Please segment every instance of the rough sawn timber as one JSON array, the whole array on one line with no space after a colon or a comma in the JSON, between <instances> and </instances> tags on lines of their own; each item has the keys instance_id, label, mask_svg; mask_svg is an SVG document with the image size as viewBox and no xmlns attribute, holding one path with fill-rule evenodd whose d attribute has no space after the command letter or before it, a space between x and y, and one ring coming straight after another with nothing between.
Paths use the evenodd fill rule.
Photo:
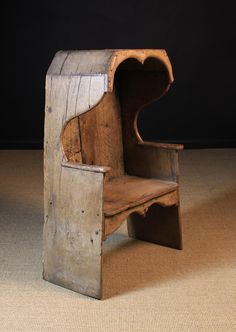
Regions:
<instances>
[{"instance_id":1,"label":"rough sawn timber","mask_svg":"<svg viewBox=\"0 0 236 332\"><path fill-rule=\"evenodd\" d=\"M148 49L147 50L107 50L61 51L56 54L47 72L46 84L44 159L44 202L45 218L43 234L43 275L44 279L86 295L102 299L102 244L106 237L117 229L127 217L129 236L181 249L181 240L179 216L178 165L178 152L183 146L163 143L144 142L138 133L137 124L138 112L146 103L157 99L166 92L173 81L173 76L170 62L164 50ZM112 185L112 181L120 181L127 175L141 177L149 181L167 181L174 183L173 188L159 192L154 195L147 194L141 201L137 196L137 203L128 204L109 214L106 203L107 187L109 196L117 195L117 187ZM134 187L130 193L134 195Z\"/></svg>"},{"instance_id":2,"label":"rough sawn timber","mask_svg":"<svg viewBox=\"0 0 236 332\"><path fill-rule=\"evenodd\" d=\"M75 117L93 107L100 101L104 93L104 76L99 75L93 76L74 76L48 75L46 81L46 103L44 161L44 199L45 217L43 243L43 277L47 280L78 292L98 298L102 297L101 274L103 214L102 210L103 202L103 189L104 173L90 170L73 168L64 166L65 157L61 140L61 133L66 124L71 118Z\"/></svg>"}]
</instances>

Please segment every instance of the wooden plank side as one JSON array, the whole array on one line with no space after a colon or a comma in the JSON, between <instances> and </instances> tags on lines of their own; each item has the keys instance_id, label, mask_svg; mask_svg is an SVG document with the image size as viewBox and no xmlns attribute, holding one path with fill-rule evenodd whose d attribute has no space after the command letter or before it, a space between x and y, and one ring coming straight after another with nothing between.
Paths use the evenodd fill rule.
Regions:
<instances>
[{"instance_id":1,"label":"wooden plank side","mask_svg":"<svg viewBox=\"0 0 236 332\"><path fill-rule=\"evenodd\" d=\"M69 56L62 73L70 73L72 72L76 74L105 74L107 71L107 66L110 58L112 54L112 50L84 50L82 51L72 51Z\"/></svg>"},{"instance_id":2,"label":"wooden plank side","mask_svg":"<svg viewBox=\"0 0 236 332\"><path fill-rule=\"evenodd\" d=\"M75 50L65 51L59 51L55 56L50 67L49 66L48 74L51 75L84 75L103 74L107 74L109 62L114 50L110 50L83 50L79 51Z\"/></svg>"},{"instance_id":3,"label":"wooden plank side","mask_svg":"<svg viewBox=\"0 0 236 332\"><path fill-rule=\"evenodd\" d=\"M115 73L119 65L128 58L136 58L140 63L144 63L147 58L156 58L166 67L171 83L173 80L173 76L171 64L166 51L162 49L131 49L133 50L121 49L117 50L111 49L106 49L104 50L81 50L59 51L55 56L48 70L48 74L53 75L60 75L58 74L67 75L84 75L103 74L107 75L107 91L112 91Z\"/></svg>"},{"instance_id":4,"label":"wooden plank side","mask_svg":"<svg viewBox=\"0 0 236 332\"><path fill-rule=\"evenodd\" d=\"M137 146L126 155L126 169L129 175L130 174L148 178L155 178L170 181L174 181L178 183L179 179L179 170L178 155L178 151L175 150L165 149L149 146ZM145 159L145 163L143 162Z\"/></svg>"},{"instance_id":5,"label":"wooden plank side","mask_svg":"<svg viewBox=\"0 0 236 332\"><path fill-rule=\"evenodd\" d=\"M93 107L100 101L104 93L104 77L100 75L96 77L91 77L47 75L46 86L44 164L44 203L45 219L43 237L43 256L44 278L50 281L92 296L99 298L101 297L101 249L101 238L100 233L95 233L102 228L103 221L101 212L102 208L103 173L95 173L77 169L62 167L62 163L65 158L61 138L61 134L66 124L73 118ZM94 207L95 217L89 209L90 205ZM88 244L89 248L86 254L84 249ZM90 88L96 92L90 95ZM90 258L90 263L84 263ZM82 215L81 211L87 209ZM95 251L99 254L93 255ZM77 129L73 126L73 131ZM81 213L77 213L79 208Z\"/></svg>"},{"instance_id":6,"label":"wooden plank side","mask_svg":"<svg viewBox=\"0 0 236 332\"><path fill-rule=\"evenodd\" d=\"M130 237L141 240L154 243L165 246L177 249L182 249L182 240L180 220L179 211L179 207L175 206L163 207L155 204L150 207L145 215L134 213L130 215L127 221L128 231Z\"/></svg>"},{"instance_id":7,"label":"wooden plank side","mask_svg":"<svg viewBox=\"0 0 236 332\"><path fill-rule=\"evenodd\" d=\"M123 70L121 68L118 74L118 78L120 86L120 97L121 103L124 150L124 155L125 171L130 175L135 175L143 177L156 178L172 181L178 181L178 160L177 149L166 149L167 146L158 147L158 145L150 144L143 141L138 132L137 123L138 112L146 105L161 97L164 92L168 89L169 84L168 77L166 72L146 72L141 70L143 65L136 65L138 70L129 72L127 69Z\"/></svg>"},{"instance_id":8,"label":"wooden plank side","mask_svg":"<svg viewBox=\"0 0 236 332\"><path fill-rule=\"evenodd\" d=\"M51 203L48 217L45 222L44 233L45 242L44 243L44 278L49 281L81 293L98 298L102 298L102 272L101 270L103 218L102 206L103 194L103 173L98 173L82 171L77 169L62 167L61 172L60 191L55 196ZM50 218L55 218L56 224L51 223Z\"/></svg>"},{"instance_id":9,"label":"wooden plank side","mask_svg":"<svg viewBox=\"0 0 236 332\"><path fill-rule=\"evenodd\" d=\"M52 62L51 63L48 69L47 74L49 75L53 74L54 75L59 75L61 71L63 68L65 62L68 56L69 52L70 51L58 51L55 55Z\"/></svg>"}]
</instances>

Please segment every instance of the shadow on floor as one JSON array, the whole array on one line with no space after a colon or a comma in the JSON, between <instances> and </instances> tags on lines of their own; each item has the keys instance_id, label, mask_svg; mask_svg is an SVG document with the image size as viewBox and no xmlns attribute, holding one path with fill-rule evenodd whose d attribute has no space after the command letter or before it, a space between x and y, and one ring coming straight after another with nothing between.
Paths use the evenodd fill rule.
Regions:
<instances>
[{"instance_id":1,"label":"shadow on floor","mask_svg":"<svg viewBox=\"0 0 236 332\"><path fill-rule=\"evenodd\" d=\"M190 208L183 210L182 217L184 249L181 251L159 246L154 244L131 239L126 236L123 228L108 238L105 245L104 266L103 273L104 297L108 298L144 288L166 284L174 280L183 281L186 275L200 273L205 270L210 270L218 267L230 265L236 258L235 238L236 228L236 187L217 196L211 195L212 199L205 199ZM2 253L3 257L1 268L9 270L3 272L9 280L18 283L26 284L30 287L35 287L65 294L79 295L70 291L48 283L42 280L42 265L41 261L42 249L43 204L42 197L42 184L33 183L27 187L22 182L14 189L15 181L11 181L12 188L6 185L10 192L3 191L0 200L1 206L0 215L1 219L0 224L1 232L0 236L3 249ZM26 188L23 194L21 188ZM40 175L39 180L42 180Z\"/></svg>"},{"instance_id":2,"label":"shadow on floor","mask_svg":"<svg viewBox=\"0 0 236 332\"><path fill-rule=\"evenodd\" d=\"M235 246L236 224L236 190L215 198L182 212L183 240L184 249L180 251L137 240L129 239L124 235L120 234L113 234L113 238L107 240L111 242L107 244L107 252L104 258L104 275L103 279L104 291L104 297L109 298L124 293L155 285L166 283L170 280L176 279L181 280L187 274L199 273L203 270L231 264L236 261L236 250L232 250ZM112 242L116 243L115 248L112 248Z\"/></svg>"}]
</instances>

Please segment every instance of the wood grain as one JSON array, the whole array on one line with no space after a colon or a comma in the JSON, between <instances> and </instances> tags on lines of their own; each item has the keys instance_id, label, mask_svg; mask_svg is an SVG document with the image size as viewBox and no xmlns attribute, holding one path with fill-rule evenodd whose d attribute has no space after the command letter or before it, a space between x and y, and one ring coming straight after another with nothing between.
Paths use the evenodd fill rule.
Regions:
<instances>
[{"instance_id":1,"label":"wood grain","mask_svg":"<svg viewBox=\"0 0 236 332\"><path fill-rule=\"evenodd\" d=\"M68 161L82 163L81 143L80 138L79 122L78 117L76 117L69 121L64 130L62 134L62 143L64 150L65 156Z\"/></svg>"},{"instance_id":2,"label":"wood grain","mask_svg":"<svg viewBox=\"0 0 236 332\"><path fill-rule=\"evenodd\" d=\"M105 224L103 237L104 241L107 237L107 236L111 234L119 228L124 221L128 218L132 218L132 215L135 213L145 216L148 210L153 204L157 204L163 207L176 206L179 204L179 195L177 190L175 190L157 197L156 197L149 200L139 205L127 208L127 209L120 212L114 215L108 216L105 217ZM133 237L134 237L133 233L129 235ZM156 219L159 219L158 215Z\"/></svg>"},{"instance_id":3,"label":"wood grain","mask_svg":"<svg viewBox=\"0 0 236 332\"><path fill-rule=\"evenodd\" d=\"M100 299L102 296L102 275L101 271L102 267L102 242L103 220L102 202L103 198L103 173L92 172L70 167L62 167L60 190L50 202L49 214L46 220L44 230L44 238L46 238L44 245L44 279L73 290ZM52 214L55 219L56 223L51 222Z\"/></svg>"},{"instance_id":4,"label":"wood grain","mask_svg":"<svg viewBox=\"0 0 236 332\"><path fill-rule=\"evenodd\" d=\"M127 59L133 58L142 64L149 58L153 58L157 60L157 63L161 63L167 70L170 82L173 82L173 76L171 64L166 51L162 49L131 49L133 50L121 49L118 50L110 49L104 50L61 51L57 52L46 74L51 76L56 75L70 76L77 75L81 76L85 75L89 75L91 76L100 74L106 76L106 79L104 87L104 91L112 92L115 75L117 68Z\"/></svg>"},{"instance_id":5,"label":"wood grain","mask_svg":"<svg viewBox=\"0 0 236 332\"><path fill-rule=\"evenodd\" d=\"M141 141L137 143L142 147L142 146L147 147L147 146L152 147L164 149L177 150L181 150L185 147L181 144L177 144L163 143L147 141Z\"/></svg>"},{"instance_id":6,"label":"wood grain","mask_svg":"<svg viewBox=\"0 0 236 332\"><path fill-rule=\"evenodd\" d=\"M173 181L178 182L179 171L178 168L178 150L182 149L183 145L172 145L164 143L144 142L139 134L137 126L137 116L141 109L146 105L160 98L168 91L170 83L167 72L163 71L157 72L139 70L140 64L135 64L133 60L130 64L134 67L134 71L129 71L125 66L120 68L118 75L118 79L120 88L120 101L122 113L123 127L124 161L126 173L143 177L154 178L158 178L162 180Z\"/></svg>"},{"instance_id":7,"label":"wood grain","mask_svg":"<svg viewBox=\"0 0 236 332\"><path fill-rule=\"evenodd\" d=\"M124 176L122 177L116 178L105 183L104 194L104 212L105 216L112 216L123 211L135 206L141 205L148 201L152 199L163 195L169 192L176 190L178 186L175 182L162 181L157 179L149 179L132 176Z\"/></svg>"},{"instance_id":8,"label":"wood grain","mask_svg":"<svg viewBox=\"0 0 236 332\"><path fill-rule=\"evenodd\" d=\"M106 93L102 101L91 111L83 114L79 118L80 128L81 132L82 152L82 159L83 163L93 165L102 165L110 167L110 171L108 174L109 178L121 176L124 174L123 151L121 119L119 101L115 89L110 93Z\"/></svg>"},{"instance_id":9,"label":"wood grain","mask_svg":"<svg viewBox=\"0 0 236 332\"><path fill-rule=\"evenodd\" d=\"M102 283L101 262L103 218L102 208L103 204L103 189L104 173L82 169L62 166L64 160L79 161L79 138L77 134L78 128L76 122L71 122L67 129L66 125L72 119L96 105L102 98L104 94L104 77L100 75L95 77L81 76L47 75L46 84L44 165L44 199L45 219L43 237L43 278L57 284L97 298L102 298ZM65 127L64 137L61 135ZM58 61L62 66L64 61ZM91 88L94 93L89 93Z\"/></svg>"},{"instance_id":10,"label":"wood grain","mask_svg":"<svg viewBox=\"0 0 236 332\"><path fill-rule=\"evenodd\" d=\"M181 234L179 219L178 164L178 152L183 146L163 143L144 142L139 134L137 126L137 116L141 108L165 94L173 80L171 65L165 50L103 50L81 51L61 51L56 54L49 68L46 79L44 158L44 204L45 218L43 234L43 275L44 279L65 287L96 298L102 299L102 241L119 227L124 220L128 218L128 229L130 236L173 247L181 247Z\"/></svg>"},{"instance_id":11,"label":"wood grain","mask_svg":"<svg viewBox=\"0 0 236 332\"><path fill-rule=\"evenodd\" d=\"M130 215L127 222L129 236L141 240L154 243L165 246L177 249L182 249L182 236L179 212L179 205L174 206L164 207L154 204L148 209L147 214L143 215L136 213Z\"/></svg>"}]
</instances>

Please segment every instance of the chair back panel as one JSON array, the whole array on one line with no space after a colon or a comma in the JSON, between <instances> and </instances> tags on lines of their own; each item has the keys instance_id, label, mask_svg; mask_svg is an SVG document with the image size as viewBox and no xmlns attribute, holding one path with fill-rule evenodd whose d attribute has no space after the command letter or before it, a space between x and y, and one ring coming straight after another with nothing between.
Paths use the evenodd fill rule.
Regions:
<instances>
[{"instance_id":1,"label":"chair back panel","mask_svg":"<svg viewBox=\"0 0 236 332\"><path fill-rule=\"evenodd\" d=\"M123 153L122 132L121 117L119 101L117 96L115 86L112 92L107 92L100 103L90 111L79 116L79 122L81 146L82 163L93 165L110 166L111 170L108 174L108 178L121 176L124 175Z\"/></svg>"}]
</instances>

